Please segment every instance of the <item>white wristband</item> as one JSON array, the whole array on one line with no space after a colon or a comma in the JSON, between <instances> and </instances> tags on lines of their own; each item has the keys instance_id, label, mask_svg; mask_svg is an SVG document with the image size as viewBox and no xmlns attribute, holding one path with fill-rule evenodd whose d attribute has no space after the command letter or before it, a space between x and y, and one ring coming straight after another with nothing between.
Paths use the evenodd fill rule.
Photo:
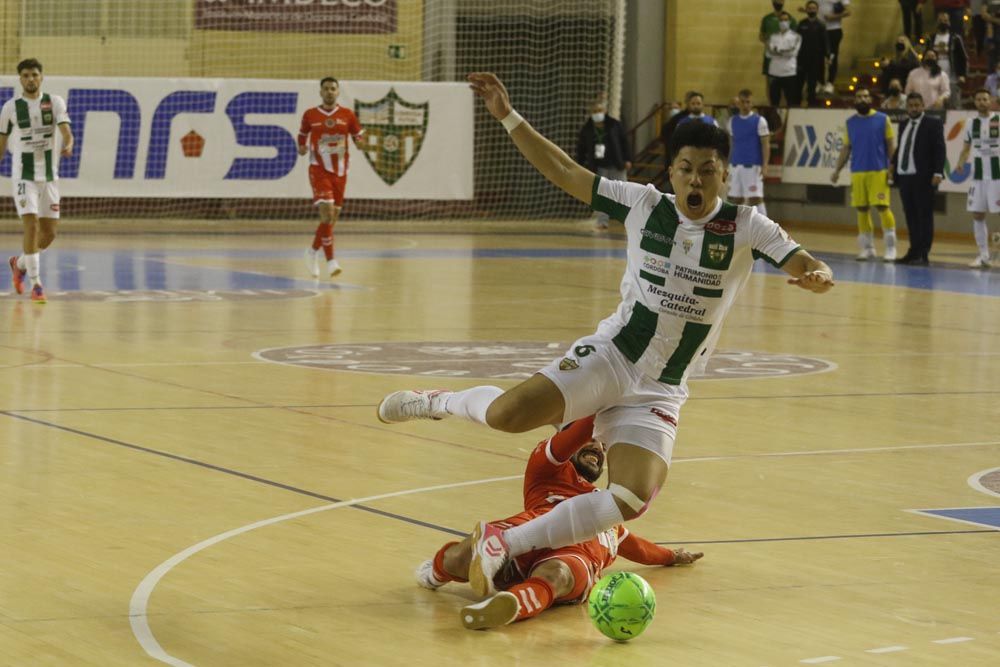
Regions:
<instances>
[{"instance_id":1,"label":"white wristband","mask_svg":"<svg viewBox=\"0 0 1000 667\"><path fill-rule=\"evenodd\" d=\"M512 132L519 125L525 121L519 113L512 109L510 113L500 121L508 134Z\"/></svg>"}]
</instances>

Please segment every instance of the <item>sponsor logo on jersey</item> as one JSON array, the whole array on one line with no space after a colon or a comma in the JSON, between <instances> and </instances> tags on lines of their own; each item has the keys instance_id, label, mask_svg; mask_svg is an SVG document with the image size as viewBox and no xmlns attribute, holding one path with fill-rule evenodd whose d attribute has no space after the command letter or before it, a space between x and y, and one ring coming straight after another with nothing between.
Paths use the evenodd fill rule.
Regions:
<instances>
[{"instance_id":1,"label":"sponsor logo on jersey","mask_svg":"<svg viewBox=\"0 0 1000 667\"><path fill-rule=\"evenodd\" d=\"M363 154L374 170L387 185L393 185L405 174L418 155L425 137L430 113L429 102L415 103L403 100L392 87L382 99L372 102L355 101L355 111L368 139Z\"/></svg>"},{"instance_id":2,"label":"sponsor logo on jersey","mask_svg":"<svg viewBox=\"0 0 1000 667\"><path fill-rule=\"evenodd\" d=\"M705 231L713 233L717 235L730 235L735 233L736 229L736 225L735 221L723 220L713 220L705 225Z\"/></svg>"},{"instance_id":3,"label":"sponsor logo on jersey","mask_svg":"<svg viewBox=\"0 0 1000 667\"><path fill-rule=\"evenodd\" d=\"M60 205L58 204L50 204L50 209L55 212L58 212L60 209Z\"/></svg>"},{"instance_id":4,"label":"sponsor logo on jersey","mask_svg":"<svg viewBox=\"0 0 1000 667\"><path fill-rule=\"evenodd\" d=\"M324 125L329 128L331 128L335 127L337 123L336 123L335 119L331 118L327 118L324 122Z\"/></svg>"},{"instance_id":5,"label":"sponsor logo on jersey","mask_svg":"<svg viewBox=\"0 0 1000 667\"><path fill-rule=\"evenodd\" d=\"M689 252L693 246L693 240L689 239L684 239L682 243L682 247L685 254Z\"/></svg>"},{"instance_id":6,"label":"sponsor logo on jersey","mask_svg":"<svg viewBox=\"0 0 1000 667\"><path fill-rule=\"evenodd\" d=\"M570 371L579 368L579 363L574 359L569 357L565 357L560 361L559 366L560 371Z\"/></svg>"},{"instance_id":7,"label":"sponsor logo on jersey","mask_svg":"<svg viewBox=\"0 0 1000 667\"><path fill-rule=\"evenodd\" d=\"M643 260L643 269L647 271L663 274L667 274L672 265L667 259L659 256L646 254Z\"/></svg>"},{"instance_id":8,"label":"sponsor logo on jersey","mask_svg":"<svg viewBox=\"0 0 1000 667\"><path fill-rule=\"evenodd\" d=\"M50 110L52 109L52 105L51 101L47 101L49 102L41 102L40 105L40 110L45 111Z\"/></svg>"},{"instance_id":9,"label":"sponsor logo on jersey","mask_svg":"<svg viewBox=\"0 0 1000 667\"><path fill-rule=\"evenodd\" d=\"M722 283L722 274L717 272L713 272L682 266L675 266L673 276L696 283L700 285L712 287L720 287Z\"/></svg>"},{"instance_id":10,"label":"sponsor logo on jersey","mask_svg":"<svg viewBox=\"0 0 1000 667\"><path fill-rule=\"evenodd\" d=\"M654 407L649 410L659 418L666 423L676 427L677 423L676 419L671 415L660 409L655 407Z\"/></svg>"}]
</instances>

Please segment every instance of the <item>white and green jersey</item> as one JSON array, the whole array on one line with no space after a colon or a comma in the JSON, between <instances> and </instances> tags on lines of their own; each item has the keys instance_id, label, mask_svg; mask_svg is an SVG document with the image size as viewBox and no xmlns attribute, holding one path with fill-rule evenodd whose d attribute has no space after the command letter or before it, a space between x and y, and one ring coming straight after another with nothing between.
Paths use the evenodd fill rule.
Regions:
<instances>
[{"instance_id":1,"label":"white and green jersey","mask_svg":"<svg viewBox=\"0 0 1000 667\"><path fill-rule=\"evenodd\" d=\"M777 224L751 207L730 204L719 200L713 212L702 220L689 220L677 211L674 196L659 192L653 186L596 178L594 184L591 207L623 222L627 233L627 267L620 286L622 301L615 313L600 323L596 335L611 339L619 350L646 375L669 385L683 385L690 373L701 373L716 344L724 318L749 278L755 258L762 258L780 268L800 247Z\"/></svg>"},{"instance_id":2,"label":"white and green jersey","mask_svg":"<svg viewBox=\"0 0 1000 667\"><path fill-rule=\"evenodd\" d=\"M0 132L8 136L8 147L13 157L11 180L16 181L54 181L58 179L57 168L58 159L56 129L57 125L70 122L65 102L60 96L41 94L38 98L32 99L20 97L7 101L0 110Z\"/></svg>"},{"instance_id":3,"label":"white and green jersey","mask_svg":"<svg viewBox=\"0 0 1000 667\"><path fill-rule=\"evenodd\" d=\"M972 179L977 181L988 180L1000 181L1000 114L992 113L985 117L977 115L968 122L964 141L971 146L971 154L973 165Z\"/></svg>"}]
</instances>

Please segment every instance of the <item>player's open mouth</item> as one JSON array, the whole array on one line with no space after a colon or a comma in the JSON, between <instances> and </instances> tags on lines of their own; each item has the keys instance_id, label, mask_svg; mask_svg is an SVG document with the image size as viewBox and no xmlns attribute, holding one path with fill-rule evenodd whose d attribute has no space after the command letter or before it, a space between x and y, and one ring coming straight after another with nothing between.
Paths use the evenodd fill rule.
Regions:
<instances>
[{"instance_id":1,"label":"player's open mouth","mask_svg":"<svg viewBox=\"0 0 1000 667\"><path fill-rule=\"evenodd\" d=\"M698 210L702 205L703 201L703 197L701 193L697 192L692 192L687 196L686 201L688 208L694 210Z\"/></svg>"},{"instance_id":2,"label":"player's open mouth","mask_svg":"<svg viewBox=\"0 0 1000 667\"><path fill-rule=\"evenodd\" d=\"M595 469L599 469L602 464L602 459L601 455L593 451L588 451L582 454L581 459L583 462L594 467Z\"/></svg>"}]
</instances>

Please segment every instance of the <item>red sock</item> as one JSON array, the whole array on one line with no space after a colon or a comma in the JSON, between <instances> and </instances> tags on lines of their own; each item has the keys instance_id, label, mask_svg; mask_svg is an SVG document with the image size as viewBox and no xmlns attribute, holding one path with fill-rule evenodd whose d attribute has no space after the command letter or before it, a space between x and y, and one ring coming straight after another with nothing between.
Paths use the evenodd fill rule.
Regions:
<instances>
[{"instance_id":1,"label":"red sock","mask_svg":"<svg viewBox=\"0 0 1000 667\"><path fill-rule=\"evenodd\" d=\"M433 561L433 569L434 577L443 582L467 582L468 579L449 574L445 569L443 563L445 552L452 546L459 543L456 541L445 544L435 555Z\"/></svg>"},{"instance_id":2,"label":"red sock","mask_svg":"<svg viewBox=\"0 0 1000 667\"><path fill-rule=\"evenodd\" d=\"M550 583L540 578L534 577L528 579L523 583L513 586L507 590L517 596L519 603L519 610L515 621L520 621L536 616L553 605L554 593Z\"/></svg>"},{"instance_id":3,"label":"red sock","mask_svg":"<svg viewBox=\"0 0 1000 667\"><path fill-rule=\"evenodd\" d=\"M321 233L325 224L320 223L317 228L314 234L314 238L311 246L314 251L318 251L320 249L322 242L322 238Z\"/></svg>"},{"instance_id":4,"label":"red sock","mask_svg":"<svg viewBox=\"0 0 1000 667\"><path fill-rule=\"evenodd\" d=\"M333 228L333 224L325 223L319 226L318 235L319 235L326 259L329 260L333 259L334 255Z\"/></svg>"}]
</instances>

